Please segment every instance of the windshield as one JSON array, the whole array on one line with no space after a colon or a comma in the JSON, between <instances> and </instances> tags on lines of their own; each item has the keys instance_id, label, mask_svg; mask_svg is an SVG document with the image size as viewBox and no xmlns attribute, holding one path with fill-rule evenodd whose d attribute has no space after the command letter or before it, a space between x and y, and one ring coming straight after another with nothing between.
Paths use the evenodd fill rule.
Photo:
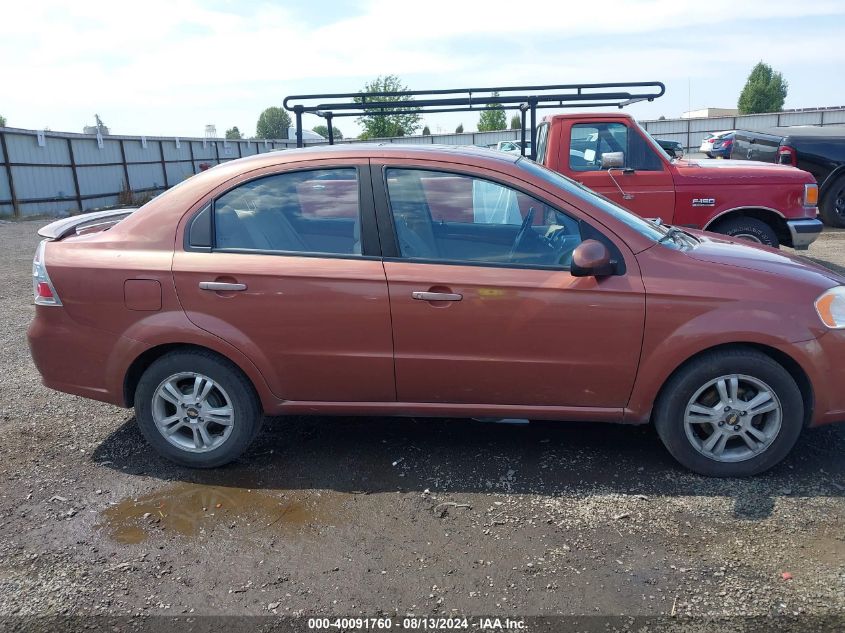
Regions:
<instances>
[{"instance_id":1,"label":"windshield","mask_svg":"<svg viewBox=\"0 0 845 633\"><path fill-rule=\"evenodd\" d=\"M528 159L521 158L516 161L516 165L532 175L537 176L549 183L601 209L610 215L651 240L658 241L666 235L665 229L632 213L574 180L546 168Z\"/></svg>"}]
</instances>

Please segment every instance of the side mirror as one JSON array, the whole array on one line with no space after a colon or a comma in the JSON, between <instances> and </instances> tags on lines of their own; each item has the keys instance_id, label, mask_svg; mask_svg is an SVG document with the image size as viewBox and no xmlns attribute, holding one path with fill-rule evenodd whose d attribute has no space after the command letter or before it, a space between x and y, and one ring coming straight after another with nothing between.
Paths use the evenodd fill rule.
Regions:
<instances>
[{"instance_id":1,"label":"side mirror","mask_svg":"<svg viewBox=\"0 0 845 633\"><path fill-rule=\"evenodd\" d=\"M602 154L601 161L601 165L602 169L619 168L624 167L624 152L606 152Z\"/></svg>"},{"instance_id":2,"label":"side mirror","mask_svg":"<svg viewBox=\"0 0 845 633\"><path fill-rule=\"evenodd\" d=\"M613 275L616 267L609 250L603 243L596 240L588 239L579 244L573 252L570 270L571 275L575 277L601 277Z\"/></svg>"}]
</instances>

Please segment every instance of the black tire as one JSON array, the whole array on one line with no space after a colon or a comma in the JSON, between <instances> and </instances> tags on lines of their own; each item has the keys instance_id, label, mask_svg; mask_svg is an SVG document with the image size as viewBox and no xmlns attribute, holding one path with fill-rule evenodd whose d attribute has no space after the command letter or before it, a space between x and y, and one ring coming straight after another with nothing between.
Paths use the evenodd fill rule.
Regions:
<instances>
[{"instance_id":1,"label":"black tire","mask_svg":"<svg viewBox=\"0 0 845 633\"><path fill-rule=\"evenodd\" d=\"M745 216L740 216L727 219L720 222L711 230L732 237L758 243L775 248L778 248L780 244L777 234L774 228L765 222L756 218Z\"/></svg>"},{"instance_id":2,"label":"black tire","mask_svg":"<svg viewBox=\"0 0 845 633\"><path fill-rule=\"evenodd\" d=\"M137 421L141 431L151 446L163 457L179 465L197 468L215 468L231 462L240 456L259 433L263 418L259 400L250 381L234 364L212 353L201 351L178 351L163 356L150 365L141 377L135 392L134 403ZM156 391L165 379L181 372L193 372L206 376L222 387L230 400L233 412L231 432L220 445L205 452L191 452L174 445L158 430L153 413L153 401Z\"/></svg>"},{"instance_id":3,"label":"black tire","mask_svg":"<svg viewBox=\"0 0 845 633\"><path fill-rule=\"evenodd\" d=\"M826 191L821 202L820 209L820 214L825 224L832 227L841 228L845 228L845 175L837 178Z\"/></svg>"},{"instance_id":4,"label":"black tire","mask_svg":"<svg viewBox=\"0 0 845 633\"><path fill-rule=\"evenodd\" d=\"M703 354L681 368L667 381L655 406L653 418L657 432L666 447L675 459L690 470L702 475L714 477L742 477L755 475L770 469L784 459L794 446L804 426L804 408L802 396L792 376L778 363L761 352L744 347ZM741 374L760 380L772 389L781 404L781 427L771 444L760 453L744 461L732 462L718 461L704 455L692 444L685 431L684 416L688 404L699 389L710 381L729 374Z\"/></svg>"}]
</instances>

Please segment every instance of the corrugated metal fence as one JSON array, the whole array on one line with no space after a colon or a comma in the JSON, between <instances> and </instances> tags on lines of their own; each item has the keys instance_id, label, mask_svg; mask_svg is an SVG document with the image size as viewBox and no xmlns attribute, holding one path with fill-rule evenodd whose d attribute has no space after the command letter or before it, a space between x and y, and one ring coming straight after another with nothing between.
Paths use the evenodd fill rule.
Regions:
<instances>
[{"instance_id":1,"label":"corrugated metal fence","mask_svg":"<svg viewBox=\"0 0 845 633\"><path fill-rule=\"evenodd\" d=\"M671 119L647 121L640 122L652 136L663 139L679 141L689 151L696 152L708 133L731 130L742 129L754 131L783 126L818 126L845 125L845 107L810 109L773 113L736 116L686 119Z\"/></svg>"},{"instance_id":2,"label":"corrugated metal fence","mask_svg":"<svg viewBox=\"0 0 845 633\"><path fill-rule=\"evenodd\" d=\"M141 201L174 185L204 169L229 160L295 145L294 141L235 140L122 136L99 136L0 128L0 216L64 215L78 211Z\"/></svg>"},{"instance_id":3,"label":"corrugated metal fence","mask_svg":"<svg viewBox=\"0 0 845 633\"><path fill-rule=\"evenodd\" d=\"M59 215L121 204L137 203L178 183L205 168L239 157L294 147L295 140L233 140L190 138L122 136L98 136L5 128L0 128L0 216ZM696 151L707 133L740 128L755 130L778 126L803 125L845 125L845 107L731 117L642 121L645 128L656 137L680 141L689 150ZM370 142L412 144L491 145L503 140L518 140L520 130L503 130L494 132L431 135L376 139ZM305 144L320 144L322 141L306 140ZM344 144L355 139L343 139Z\"/></svg>"}]
</instances>

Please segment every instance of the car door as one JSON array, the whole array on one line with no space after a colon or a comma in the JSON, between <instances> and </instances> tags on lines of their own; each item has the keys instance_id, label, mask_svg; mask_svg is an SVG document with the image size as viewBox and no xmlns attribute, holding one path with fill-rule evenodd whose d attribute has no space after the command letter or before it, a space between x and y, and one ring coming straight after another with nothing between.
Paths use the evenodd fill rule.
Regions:
<instances>
[{"instance_id":1,"label":"car door","mask_svg":"<svg viewBox=\"0 0 845 633\"><path fill-rule=\"evenodd\" d=\"M251 176L214 194L214 200L193 216L185 233L185 246L176 250L172 268L179 299L189 319L199 327L231 343L255 363L278 398L299 401L394 401L395 394L390 313L385 275L380 259L368 164L341 162L286 165L287 170Z\"/></svg>"},{"instance_id":2,"label":"car door","mask_svg":"<svg viewBox=\"0 0 845 633\"><path fill-rule=\"evenodd\" d=\"M568 270L572 252L586 232L599 235L575 216L488 175L448 165L437 168L394 162L373 164L374 183L393 323L397 396L400 402L464 403L531 406L624 407L632 387L640 349L644 316L644 288L634 265L628 274L602 279L573 277Z\"/></svg>"},{"instance_id":3,"label":"car door","mask_svg":"<svg viewBox=\"0 0 845 633\"><path fill-rule=\"evenodd\" d=\"M675 194L673 178L663 159L638 130L620 122L595 121L587 123L574 123L562 131L569 136L569 155L560 157L561 163L567 166L567 175L642 217L659 218L668 223L673 221L675 202ZM602 155L611 152L623 152L624 161L622 166L609 169L602 167Z\"/></svg>"}]
</instances>

